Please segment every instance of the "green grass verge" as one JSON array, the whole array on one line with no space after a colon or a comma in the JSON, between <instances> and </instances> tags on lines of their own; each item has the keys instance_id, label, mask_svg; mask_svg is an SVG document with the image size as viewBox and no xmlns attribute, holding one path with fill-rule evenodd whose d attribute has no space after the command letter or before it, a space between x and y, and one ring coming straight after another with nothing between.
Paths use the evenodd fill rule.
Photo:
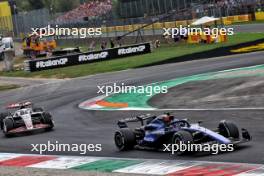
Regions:
<instances>
[{"instance_id":1,"label":"green grass verge","mask_svg":"<svg viewBox=\"0 0 264 176\"><path fill-rule=\"evenodd\" d=\"M133 68L162 61L177 57L209 50L215 49L221 47L230 46L242 43L253 41L264 38L264 33L240 33L229 37L229 41L225 43L209 44L211 45L205 44L185 44L187 43L177 44L163 45L161 48L155 49L153 53L143 55L124 58L113 60L99 62L88 64L68 67L56 69L30 73L30 72L21 71L9 72L0 72L0 76L26 77L49 78L71 78L90 75L100 73L124 70L125 69Z\"/></svg>"},{"instance_id":2,"label":"green grass verge","mask_svg":"<svg viewBox=\"0 0 264 176\"><path fill-rule=\"evenodd\" d=\"M0 85L0 91L3 91L13 89L19 88L19 86L15 85Z\"/></svg>"}]
</instances>

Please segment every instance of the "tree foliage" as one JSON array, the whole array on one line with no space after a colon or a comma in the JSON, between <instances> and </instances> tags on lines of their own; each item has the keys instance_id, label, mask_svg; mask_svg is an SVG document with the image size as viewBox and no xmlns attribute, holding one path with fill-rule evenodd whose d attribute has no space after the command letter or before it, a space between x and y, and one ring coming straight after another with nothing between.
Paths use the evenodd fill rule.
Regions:
<instances>
[{"instance_id":1,"label":"tree foliage","mask_svg":"<svg viewBox=\"0 0 264 176\"><path fill-rule=\"evenodd\" d=\"M15 0L17 7L19 11L29 11L39 9L46 8L53 12L53 13L70 11L71 10L77 7L83 2L90 1L88 0Z\"/></svg>"}]
</instances>

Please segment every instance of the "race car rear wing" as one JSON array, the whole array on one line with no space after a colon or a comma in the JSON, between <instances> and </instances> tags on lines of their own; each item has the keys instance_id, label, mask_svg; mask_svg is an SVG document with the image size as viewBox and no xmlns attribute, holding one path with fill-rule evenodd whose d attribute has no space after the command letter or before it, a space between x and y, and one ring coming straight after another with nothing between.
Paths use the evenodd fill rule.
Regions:
<instances>
[{"instance_id":1,"label":"race car rear wing","mask_svg":"<svg viewBox=\"0 0 264 176\"><path fill-rule=\"evenodd\" d=\"M141 115L129 118L123 119L118 121L117 126L118 124L119 128L126 128L128 127L127 123L132 122L140 122L142 127L143 126L145 125L145 121L147 120L156 118L156 116L151 114L143 114L145 115Z\"/></svg>"},{"instance_id":2,"label":"race car rear wing","mask_svg":"<svg viewBox=\"0 0 264 176\"><path fill-rule=\"evenodd\" d=\"M31 106L33 104L30 102L19 102L21 103L16 103L10 104L6 106L6 109L18 109L18 108Z\"/></svg>"}]
</instances>

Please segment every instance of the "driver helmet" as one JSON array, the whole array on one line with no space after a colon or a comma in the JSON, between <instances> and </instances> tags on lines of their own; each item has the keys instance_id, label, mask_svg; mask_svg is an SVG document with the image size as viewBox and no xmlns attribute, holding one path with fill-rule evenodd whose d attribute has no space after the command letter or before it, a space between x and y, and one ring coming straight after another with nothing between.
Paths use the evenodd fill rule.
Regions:
<instances>
[{"instance_id":1,"label":"driver helmet","mask_svg":"<svg viewBox=\"0 0 264 176\"><path fill-rule=\"evenodd\" d=\"M167 113L163 115L162 118L165 123L170 123L174 118L175 117L169 114L171 113Z\"/></svg>"}]
</instances>

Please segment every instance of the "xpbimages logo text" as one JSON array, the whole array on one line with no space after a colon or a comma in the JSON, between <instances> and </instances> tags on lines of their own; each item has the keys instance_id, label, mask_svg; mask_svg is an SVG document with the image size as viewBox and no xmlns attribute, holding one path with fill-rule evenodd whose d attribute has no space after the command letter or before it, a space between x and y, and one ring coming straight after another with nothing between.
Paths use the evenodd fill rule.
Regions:
<instances>
[{"instance_id":1,"label":"xpbimages logo text","mask_svg":"<svg viewBox=\"0 0 264 176\"><path fill-rule=\"evenodd\" d=\"M68 28L60 27L57 25L53 26L49 25L47 27L41 28L31 28L32 32L32 35L36 35L40 37L40 38L50 36L58 36L56 37L63 36L76 36L80 38L86 38L90 36L98 36L102 35L102 29L100 28Z\"/></svg>"},{"instance_id":2,"label":"xpbimages logo text","mask_svg":"<svg viewBox=\"0 0 264 176\"><path fill-rule=\"evenodd\" d=\"M216 144L218 143L212 144L208 143L202 144L194 144L189 142L185 143L181 141L177 144L163 144L164 149L162 150L166 152L171 152L171 154L177 154L187 152L208 152L214 155L216 155L222 152L230 152L234 151L234 145L232 144Z\"/></svg>"},{"instance_id":3,"label":"xpbimages logo text","mask_svg":"<svg viewBox=\"0 0 264 176\"><path fill-rule=\"evenodd\" d=\"M189 25L186 27L181 25L177 28L163 28L164 33L162 34L165 36L171 36L171 38L175 38L179 36L185 36L196 35L194 36L201 35L211 35L213 39L214 38L217 38L218 35L226 35L230 36L234 35L234 29L230 27L216 28L212 28L206 27L202 28L198 27L192 27Z\"/></svg>"},{"instance_id":4,"label":"xpbimages logo text","mask_svg":"<svg viewBox=\"0 0 264 176\"><path fill-rule=\"evenodd\" d=\"M71 144L61 143L58 141L53 142L51 141L47 141L47 143L37 144L31 144L31 152L36 152L39 154L46 154L50 152L75 152L80 154L83 155L87 154L89 152L98 152L102 151L102 144L77 144L73 143Z\"/></svg>"},{"instance_id":5,"label":"xpbimages logo text","mask_svg":"<svg viewBox=\"0 0 264 176\"><path fill-rule=\"evenodd\" d=\"M107 85L97 86L98 90L97 93L100 94L104 94L107 96L111 95L112 94L145 94L150 97L151 96L157 94L164 93L164 94L168 93L168 87L166 86L158 86L153 85L139 86L135 86L125 85L125 83L121 83L119 86L117 83L113 83L115 84Z\"/></svg>"}]
</instances>

